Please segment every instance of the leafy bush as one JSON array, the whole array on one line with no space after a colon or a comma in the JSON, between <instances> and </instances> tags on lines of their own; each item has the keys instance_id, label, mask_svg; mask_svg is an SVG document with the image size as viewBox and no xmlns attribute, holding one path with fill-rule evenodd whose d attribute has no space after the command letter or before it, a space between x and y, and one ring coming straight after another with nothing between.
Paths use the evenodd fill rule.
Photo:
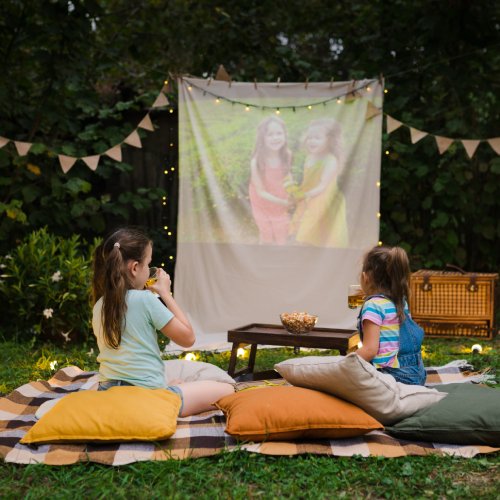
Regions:
<instances>
[{"instance_id":1,"label":"leafy bush","mask_svg":"<svg viewBox=\"0 0 500 500\"><path fill-rule=\"evenodd\" d=\"M90 246L83 244L77 234L66 239L49 233L45 227L29 234L24 240L7 255L0 257L0 300L4 311L9 312L0 318L0 327L5 337L17 340L26 340L49 339L57 341L86 340L91 329L90 287L91 283L91 256L97 242Z\"/></svg>"}]
</instances>

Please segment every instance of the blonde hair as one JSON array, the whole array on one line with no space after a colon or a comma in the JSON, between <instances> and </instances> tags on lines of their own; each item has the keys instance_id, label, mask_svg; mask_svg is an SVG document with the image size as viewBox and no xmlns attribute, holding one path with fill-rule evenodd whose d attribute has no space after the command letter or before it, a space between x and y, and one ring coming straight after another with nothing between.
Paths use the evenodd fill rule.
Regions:
<instances>
[{"instance_id":1,"label":"blonde hair","mask_svg":"<svg viewBox=\"0 0 500 500\"><path fill-rule=\"evenodd\" d=\"M153 243L142 231L134 228L123 228L114 232L100 245L95 250L93 262L93 275L92 284L94 305L101 296L103 300L101 315L105 343L111 347L117 349L121 342L121 336L127 308L126 303L126 292L133 287L127 265L130 260L142 262L146 255L146 248Z\"/></svg>"},{"instance_id":2,"label":"blonde hair","mask_svg":"<svg viewBox=\"0 0 500 500\"><path fill-rule=\"evenodd\" d=\"M339 164L339 169L341 169L343 164L342 133L342 129L340 123L333 119L329 118L322 118L320 119L312 120L303 134L301 140L302 147L304 148L311 128L315 127L319 127L325 130L327 141L327 151L334 156Z\"/></svg>"},{"instance_id":3,"label":"blonde hair","mask_svg":"<svg viewBox=\"0 0 500 500\"><path fill-rule=\"evenodd\" d=\"M381 293L389 298L396 305L397 315L400 322L403 322L405 318L404 309L405 300L409 302L410 288L409 289L410 269L408 256L405 250L400 247L394 247L378 246L371 249L365 256L363 262L362 270L366 275L371 292Z\"/></svg>"},{"instance_id":4,"label":"blonde hair","mask_svg":"<svg viewBox=\"0 0 500 500\"><path fill-rule=\"evenodd\" d=\"M275 123L279 125L283 129L285 140L283 147L280 149L279 154L282 164L286 166L287 171L289 171L291 167L291 161L292 155L290 150L288 147L288 136L285 122L281 119L275 116L271 116L261 121L257 128L257 134L255 146L252 154L252 158L255 159L258 171L262 172L264 168L266 155L265 138L270 124Z\"/></svg>"}]
</instances>

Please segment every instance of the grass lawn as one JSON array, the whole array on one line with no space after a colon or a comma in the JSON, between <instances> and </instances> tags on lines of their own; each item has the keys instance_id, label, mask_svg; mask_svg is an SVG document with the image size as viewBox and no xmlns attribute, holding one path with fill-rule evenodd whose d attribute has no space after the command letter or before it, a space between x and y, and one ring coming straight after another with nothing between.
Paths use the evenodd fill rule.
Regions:
<instances>
[{"instance_id":1,"label":"grass lawn","mask_svg":"<svg viewBox=\"0 0 500 500\"><path fill-rule=\"evenodd\" d=\"M308 455L289 457L269 457L243 452L233 452L207 458L160 462L146 462L118 467L102 466L94 463L57 467L41 465L21 466L0 462L0 499L29 498L194 498L280 498L284 497L309 498L497 498L500 487L500 453L478 456L472 459L433 456L392 458L332 457ZM48 379L57 369L67 365L76 365L85 370L97 370L96 359L89 346L72 346L58 347L50 345L32 347L0 341L0 392L6 393L31 380ZM467 359L478 371L490 367L500 376L499 338L493 341L478 341L483 347L482 354L471 354L471 347L478 339L426 339L424 346L424 361L427 366L440 365L455 359ZM256 369L270 369L276 362L294 356L292 349L259 350ZM210 362L227 369L230 353L208 353L201 353L200 360ZM338 353L322 351L325 355Z\"/></svg>"}]
</instances>

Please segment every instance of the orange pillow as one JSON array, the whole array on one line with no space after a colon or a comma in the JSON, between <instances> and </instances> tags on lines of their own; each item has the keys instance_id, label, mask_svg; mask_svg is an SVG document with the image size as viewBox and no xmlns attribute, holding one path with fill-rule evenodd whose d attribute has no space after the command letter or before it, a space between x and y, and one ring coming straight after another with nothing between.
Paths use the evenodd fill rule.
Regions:
<instances>
[{"instance_id":1,"label":"orange pillow","mask_svg":"<svg viewBox=\"0 0 500 500\"><path fill-rule=\"evenodd\" d=\"M352 437L362 435L376 429L383 429L382 424L353 404L324 393L314 390L296 387L272 387L259 389L244 390L222 398L215 405L224 412L227 420L225 432L242 440L251 441L271 441L301 439L332 439Z\"/></svg>"}]
</instances>

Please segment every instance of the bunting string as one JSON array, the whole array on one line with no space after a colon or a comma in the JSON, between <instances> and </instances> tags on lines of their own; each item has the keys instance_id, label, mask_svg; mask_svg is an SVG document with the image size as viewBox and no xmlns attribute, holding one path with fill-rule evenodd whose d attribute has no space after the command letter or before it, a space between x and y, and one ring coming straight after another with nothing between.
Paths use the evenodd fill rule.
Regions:
<instances>
[{"instance_id":1,"label":"bunting string","mask_svg":"<svg viewBox=\"0 0 500 500\"><path fill-rule=\"evenodd\" d=\"M348 103L369 93L371 84L382 79L364 80L362 84L354 80L339 93L338 88L331 85L333 95L323 100L297 105L279 106L255 104L251 102L245 102L221 96L210 89L211 78L207 79L204 88L184 77L178 79L185 82L189 89L195 88L212 97L217 101L225 101L235 105L243 106L247 112L250 108L271 109L279 114L283 110L293 110L304 108L312 109L312 107L320 105L324 106L332 102L341 103ZM365 119L368 120L383 114L386 118L386 130L388 135L401 127L409 128L411 143L415 144L428 135L434 137L439 153L444 154L454 142L461 142L469 158L472 158L481 142L487 142L496 154L500 156L500 137L496 137L484 139L466 139L452 138L433 134L410 126L385 113L370 101L368 101ZM104 155L118 162L122 162L122 145L126 144L138 148L142 148L142 143L137 129L154 131L154 126L148 112L141 120L131 133L120 142L111 147L103 153L80 157L74 157L53 152L58 158L61 169L66 175L78 160L82 161L93 171L97 170L101 157ZM34 143L14 140L0 135L0 150L12 141L19 156L26 156L29 152ZM157 96L151 107L158 108L171 105L165 93L169 81L165 81L162 89ZM228 84L229 88L233 82L229 78ZM278 78L277 86L279 89L281 83ZM304 85L307 91L307 80ZM256 89L258 84L254 82ZM50 151L50 147L45 148ZM387 89L383 91L387 93Z\"/></svg>"},{"instance_id":2,"label":"bunting string","mask_svg":"<svg viewBox=\"0 0 500 500\"><path fill-rule=\"evenodd\" d=\"M73 167L77 160L82 160L93 172L97 169L101 156L105 155L114 160L120 162L122 161L122 145L125 144L138 148L142 148L141 140L138 131L139 128L149 131L154 131L154 127L149 113L147 113L131 133L119 143L113 146L101 154L97 154L81 157L74 157L57 153L47 146L46 149L53 152L58 158L60 166L64 174L68 173L71 168ZM14 143L18 156L26 156L29 152L34 143L18 141L8 138L0 136L0 150L10 142ZM151 107L156 108L168 106L169 102L165 93L168 82L164 81L164 86L156 98Z\"/></svg>"}]
</instances>

